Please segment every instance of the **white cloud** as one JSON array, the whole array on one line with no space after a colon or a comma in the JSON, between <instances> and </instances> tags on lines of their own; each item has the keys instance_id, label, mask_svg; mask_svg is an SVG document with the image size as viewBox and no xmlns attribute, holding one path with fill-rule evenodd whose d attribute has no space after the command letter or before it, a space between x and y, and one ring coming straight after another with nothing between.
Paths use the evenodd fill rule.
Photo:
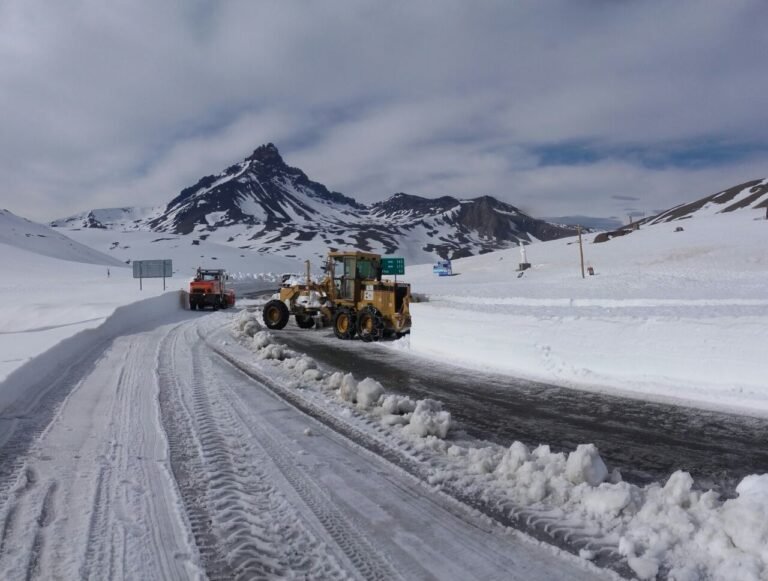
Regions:
<instances>
[{"instance_id":1,"label":"white cloud","mask_svg":"<svg viewBox=\"0 0 768 581\"><path fill-rule=\"evenodd\" d=\"M4 113L0 152L0 205L41 220L96 206L163 204L200 177L241 159L262 142L275 141L290 164L304 168L310 177L364 201L379 199L401 190L430 195L494 195L540 215L579 212L606 216L617 211L610 194L634 195L664 206L764 174L768 154L706 169L647 169L640 162L603 160L596 164L567 167L539 166L529 147L585 140L608 152L615 147L663 148L700 139L766 144L762 129L768 120L763 98L768 90L763 61L768 41L762 30L768 11L764 0L607 2L603 0L538 2L374 1L171 3L85 0L61 4L30 0L22 3L0 2L0 108Z\"/></svg>"}]
</instances>

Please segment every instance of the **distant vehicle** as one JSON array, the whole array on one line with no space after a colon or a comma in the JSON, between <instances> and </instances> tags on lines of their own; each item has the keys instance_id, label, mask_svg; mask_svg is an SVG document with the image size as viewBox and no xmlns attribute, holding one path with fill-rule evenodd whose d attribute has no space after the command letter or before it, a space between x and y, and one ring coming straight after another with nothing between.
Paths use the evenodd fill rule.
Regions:
<instances>
[{"instance_id":1,"label":"distant vehicle","mask_svg":"<svg viewBox=\"0 0 768 581\"><path fill-rule=\"evenodd\" d=\"M452 269L451 260L448 259L444 260L439 260L433 267L433 273L439 276L452 276Z\"/></svg>"},{"instance_id":2,"label":"distant vehicle","mask_svg":"<svg viewBox=\"0 0 768 581\"><path fill-rule=\"evenodd\" d=\"M233 289L227 287L227 283L229 278L225 270L221 269L206 269L198 268L194 279L190 282L189 291L190 310L204 309L209 306L215 310L224 309L235 305L235 293Z\"/></svg>"}]
</instances>

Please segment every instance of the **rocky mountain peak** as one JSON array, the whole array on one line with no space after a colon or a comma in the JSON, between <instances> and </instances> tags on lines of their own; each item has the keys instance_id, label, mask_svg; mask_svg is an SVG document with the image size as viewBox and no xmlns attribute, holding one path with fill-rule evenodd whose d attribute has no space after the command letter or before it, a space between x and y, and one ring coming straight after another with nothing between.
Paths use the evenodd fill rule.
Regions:
<instances>
[{"instance_id":1,"label":"rocky mountain peak","mask_svg":"<svg viewBox=\"0 0 768 581\"><path fill-rule=\"evenodd\" d=\"M279 152L277 147L271 142L256 148L250 157L246 158L249 161L255 161L265 165L278 166L284 166L286 165Z\"/></svg>"}]
</instances>

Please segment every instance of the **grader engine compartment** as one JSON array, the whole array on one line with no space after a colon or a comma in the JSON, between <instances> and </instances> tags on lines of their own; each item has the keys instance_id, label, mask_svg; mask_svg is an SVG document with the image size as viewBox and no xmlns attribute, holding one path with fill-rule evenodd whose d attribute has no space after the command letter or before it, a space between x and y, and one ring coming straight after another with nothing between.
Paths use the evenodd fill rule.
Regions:
<instances>
[{"instance_id":1,"label":"grader engine compartment","mask_svg":"<svg viewBox=\"0 0 768 581\"><path fill-rule=\"evenodd\" d=\"M271 329L283 329L292 314L301 329L332 324L335 335L341 339L351 339L358 335L363 341L377 341L386 336L401 335L409 332L411 324L409 307L410 301L410 285L382 279L381 255L358 251L348 252L329 252L324 266L325 276L320 282L312 282L308 262L305 283L281 288L278 296L266 304L263 310L263 316L266 326Z\"/></svg>"}]
</instances>

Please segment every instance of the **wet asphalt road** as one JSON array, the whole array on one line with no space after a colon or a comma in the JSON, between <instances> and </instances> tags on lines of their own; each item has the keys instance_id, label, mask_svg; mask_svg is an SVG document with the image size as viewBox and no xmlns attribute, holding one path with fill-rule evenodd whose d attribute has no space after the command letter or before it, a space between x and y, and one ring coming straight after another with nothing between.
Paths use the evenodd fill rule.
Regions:
<instances>
[{"instance_id":1,"label":"wet asphalt road","mask_svg":"<svg viewBox=\"0 0 768 581\"><path fill-rule=\"evenodd\" d=\"M339 341L329 329L305 331L298 329L292 321L284 330L273 332L279 341L314 358L329 368L353 373L358 379L368 376L380 381L387 390L417 398L432 398L440 400L468 435L505 445L517 439L532 447L545 442L555 451L571 451L580 443L595 443L610 469L619 468L625 480L640 484L656 480L664 481L676 469L690 471L700 488L714 488L726 496L732 496L736 485L744 475L768 472L768 420L642 401L576 390L457 368L425 360L382 344L366 344L359 341Z\"/></svg>"}]
</instances>

